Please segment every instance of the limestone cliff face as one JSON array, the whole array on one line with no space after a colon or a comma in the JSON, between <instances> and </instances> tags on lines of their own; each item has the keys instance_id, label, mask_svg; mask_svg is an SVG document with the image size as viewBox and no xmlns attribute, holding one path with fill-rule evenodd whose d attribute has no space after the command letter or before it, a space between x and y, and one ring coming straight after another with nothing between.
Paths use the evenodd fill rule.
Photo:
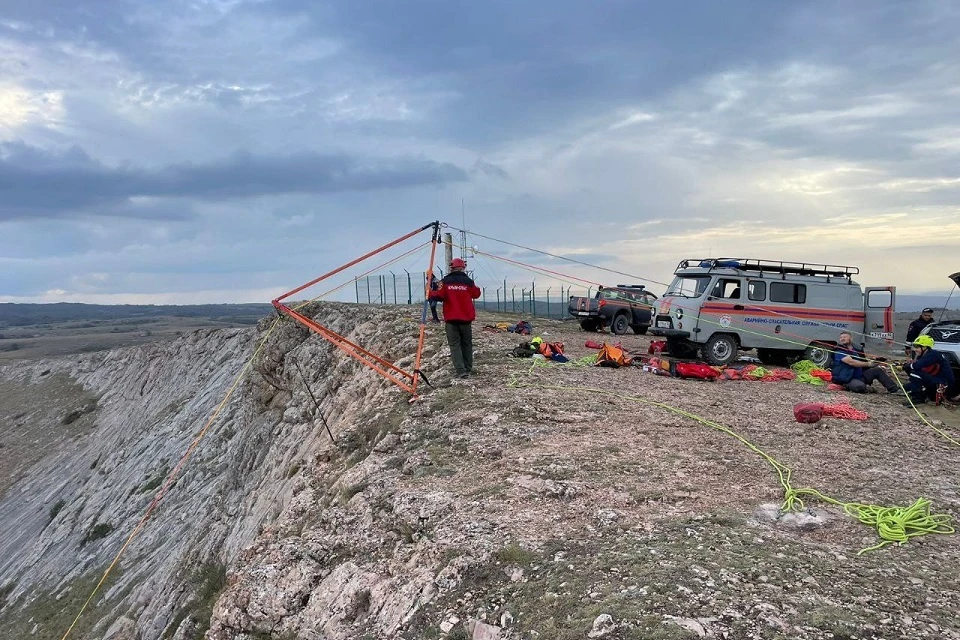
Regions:
<instances>
[{"instance_id":1,"label":"limestone cliff face","mask_svg":"<svg viewBox=\"0 0 960 640\"><path fill-rule=\"evenodd\" d=\"M362 435L351 437L360 421L384 414L402 398L373 374L287 319L274 326L270 318L255 329L199 331L172 342L16 365L0 369L3 384L15 385L32 404L44 404L51 379L79 383L89 400L81 414L88 424L54 440L30 467L21 470L0 497L0 624L38 638L61 638L103 571L133 531L164 480L222 400L260 342L264 342L247 372L155 513L126 549L120 562L71 635L78 638L199 638L210 623L210 611L233 565L255 552L249 549L265 531L268 536L296 496L318 491L308 483L314 463L337 455L320 417L321 412L335 438L367 447ZM320 321L391 358L413 353L418 327L407 311L329 304L308 309ZM36 424L23 424L23 435L70 431L65 406L60 414L45 413ZM216 637L231 637L229 621L217 621ZM356 582L348 564L338 568L346 585ZM255 612L235 623L239 634L258 616ZM5 417L25 422L25 409Z\"/></svg>"}]
</instances>

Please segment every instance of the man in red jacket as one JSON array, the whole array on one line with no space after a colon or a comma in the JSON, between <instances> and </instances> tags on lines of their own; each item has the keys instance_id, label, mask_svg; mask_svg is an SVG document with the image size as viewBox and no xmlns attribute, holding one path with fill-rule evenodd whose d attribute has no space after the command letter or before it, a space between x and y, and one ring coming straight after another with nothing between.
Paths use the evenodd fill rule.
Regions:
<instances>
[{"instance_id":1,"label":"man in red jacket","mask_svg":"<svg viewBox=\"0 0 960 640\"><path fill-rule=\"evenodd\" d=\"M443 302L443 318L445 322L446 334L456 374L460 378L467 378L473 370L472 323L475 318L475 309L473 301L481 296L481 291L465 272L466 264L461 258L456 258L451 261L449 273L441 280L438 290L429 292L430 300L439 300Z\"/></svg>"}]
</instances>

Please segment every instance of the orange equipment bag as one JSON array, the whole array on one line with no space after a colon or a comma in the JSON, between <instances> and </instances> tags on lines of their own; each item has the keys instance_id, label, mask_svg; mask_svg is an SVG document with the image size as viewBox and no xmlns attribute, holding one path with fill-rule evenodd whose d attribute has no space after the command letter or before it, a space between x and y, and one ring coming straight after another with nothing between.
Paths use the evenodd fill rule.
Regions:
<instances>
[{"instance_id":1,"label":"orange equipment bag","mask_svg":"<svg viewBox=\"0 0 960 640\"><path fill-rule=\"evenodd\" d=\"M604 343L601 348L597 356L596 366L615 367L619 367L630 366L632 363L632 359L624 349Z\"/></svg>"}]
</instances>

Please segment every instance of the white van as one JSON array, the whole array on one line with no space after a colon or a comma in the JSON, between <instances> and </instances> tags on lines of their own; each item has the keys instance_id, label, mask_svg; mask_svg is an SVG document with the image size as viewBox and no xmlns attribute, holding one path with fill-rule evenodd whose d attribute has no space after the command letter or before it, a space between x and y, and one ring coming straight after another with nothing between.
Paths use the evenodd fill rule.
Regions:
<instances>
[{"instance_id":1,"label":"white van","mask_svg":"<svg viewBox=\"0 0 960 640\"><path fill-rule=\"evenodd\" d=\"M736 360L739 350L756 349L758 358L765 364L786 364L790 358L802 356L821 366L830 366L833 348L841 331L851 331L857 344L863 334L866 350L875 351L893 346L893 319L896 292L893 286L862 288L852 277L860 273L858 267L736 258L682 259L675 271L675 278L662 298L650 333L667 338L670 353L679 357L695 357L698 351L711 364L724 365Z\"/></svg>"}]
</instances>

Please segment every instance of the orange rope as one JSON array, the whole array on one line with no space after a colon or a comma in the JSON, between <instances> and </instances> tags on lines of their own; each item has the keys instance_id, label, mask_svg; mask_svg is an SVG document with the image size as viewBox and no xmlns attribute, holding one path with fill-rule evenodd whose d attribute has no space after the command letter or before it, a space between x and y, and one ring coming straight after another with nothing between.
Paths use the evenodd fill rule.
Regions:
<instances>
[{"instance_id":1,"label":"orange rope","mask_svg":"<svg viewBox=\"0 0 960 640\"><path fill-rule=\"evenodd\" d=\"M869 418L869 414L863 411L857 409L848 404L840 403L832 405L823 405L822 415L852 420L865 420Z\"/></svg>"},{"instance_id":2,"label":"orange rope","mask_svg":"<svg viewBox=\"0 0 960 640\"><path fill-rule=\"evenodd\" d=\"M104 584L124 553L137 535L143 528L155 509L174 483L182 469L188 462L208 431L215 421L250 368L254 360L279 322L277 318L259 343L253 354L236 377L221 401L170 473L150 504L140 520L128 537L107 568L69 627L60 640L66 640L101 588Z\"/></svg>"}]
</instances>

